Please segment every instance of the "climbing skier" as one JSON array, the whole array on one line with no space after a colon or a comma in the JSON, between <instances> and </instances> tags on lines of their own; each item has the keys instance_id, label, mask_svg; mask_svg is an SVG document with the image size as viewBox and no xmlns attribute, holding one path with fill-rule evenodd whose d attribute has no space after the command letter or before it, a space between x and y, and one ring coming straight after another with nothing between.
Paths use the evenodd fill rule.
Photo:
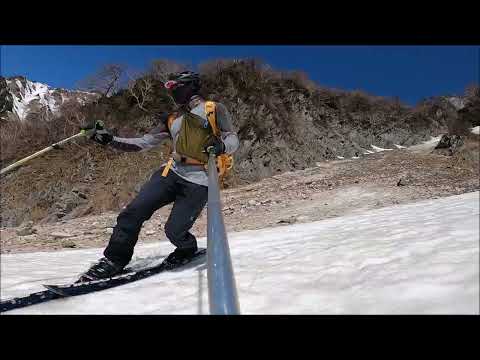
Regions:
<instances>
[{"instance_id":1,"label":"climbing skier","mask_svg":"<svg viewBox=\"0 0 480 360\"><path fill-rule=\"evenodd\" d=\"M189 71L173 74L164 85L172 96L179 108L175 113L163 115L158 125L147 134L138 138L122 138L114 136L98 121L92 131L91 139L103 145L108 145L123 151L143 151L161 145L168 137L173 140L173 151L168 163L162 165L143 186L138 194L117 217L117 222L102 258L80 277L79 282L88 281L111 277L121 272L130 261L143 223L151 217L156 210L173 202L173 207L164 227L166 236L176 248L164 261L174 266L192 256L197 250L197 242L195 236L189 231L207 202L208 194L208 177L205 165L208 161L208 151L213 150L216 156L221 157L235 152L239 145L238 137L233 128L229 112L223 104L204 100L199 94L201 84L199 75ZM209 121L213 111L216 117L216 130Z\"/></svg>"}]
</instances>

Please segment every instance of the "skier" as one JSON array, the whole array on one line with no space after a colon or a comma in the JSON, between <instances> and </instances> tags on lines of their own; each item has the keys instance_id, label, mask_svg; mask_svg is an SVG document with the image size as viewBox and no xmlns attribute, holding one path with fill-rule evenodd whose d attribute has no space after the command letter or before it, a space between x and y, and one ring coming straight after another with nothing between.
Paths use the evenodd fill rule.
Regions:
<instances>
[{"instance_id":1,"label":"skier","mask_svg":"<svg viewBox=\"0 0 480 360\"><path fill-rule=\"evenodd\" d=\"M176 248L164 261L174 266L194 255L197 250L197 242L195 236L189 231L207 202L208 194L208 177L205 165L208 161L208 151L213 150L216 156L233 153L238 149L239 143L237 135L233 128L230 114L224 105L220 103L206 102L199 94L201 84L199 74L189 71L173 74L164 85L168 90L179 107L178 111L172 114L163 114L158 125L147 134L138 138L122 138L114 136L97 121L92 132L91 139L103 145L108 145L123 151L142 151L161 145L165 139L171 138L173 143L172 157L155 172L147 183L143 185L139 193L119 215L103 257L81 276L77 282L89 281L112 277L121 272L130 261L143 223L151 217L156 210L173 202L173 207L164 227L166 236ZM208 121L208 105L214 106L217 125L220 136L213 136L214 132Z\"/></svg>"}]
</instances>

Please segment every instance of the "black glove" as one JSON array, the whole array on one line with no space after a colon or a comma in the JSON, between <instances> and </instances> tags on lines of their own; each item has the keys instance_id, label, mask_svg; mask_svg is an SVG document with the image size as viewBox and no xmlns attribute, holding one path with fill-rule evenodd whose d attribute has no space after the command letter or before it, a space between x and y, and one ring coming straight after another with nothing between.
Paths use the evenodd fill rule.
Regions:
<instances>
[{"instance_id":1,"label":"black glove","mask_svg":"<svg viewBox=\"0 0 480 360\"><path fill-rule=\"evenodd\" d=\"M217 156L224 153L225 153L225 145L221 139L215 137L209 140L204 148L204 152L209 153L210 149L212 149L216 157Z\"/></svg>"},{"instance_id":2,"label":"black glove","mask_svg":"<svg viewBox=\"0 0 480 360\"><path fill-rule=\"evenodd\" d=\"M101 120L97 120L94 124L84 127L81 129L87 131L88 134L90 139L94 141L103 145L107 145L109 143L113 140L113 136L106 128L105 130L104 124Z\"/></svg>"}]
</instances>

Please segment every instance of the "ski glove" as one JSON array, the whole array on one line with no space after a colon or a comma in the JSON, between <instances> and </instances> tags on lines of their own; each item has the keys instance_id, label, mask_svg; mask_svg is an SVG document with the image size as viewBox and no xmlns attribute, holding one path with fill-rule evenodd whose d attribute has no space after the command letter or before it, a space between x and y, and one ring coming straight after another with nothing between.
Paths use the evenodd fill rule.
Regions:
<instances>
[{"instance_id":1,"label":"ski glove","mask_svg":"<svg viewBox=\"0 0 480 360\"><path fill-rule=\"evenodd\" d=\"M86 130L89 134L90 136L89 138L94 141L103 145L107 145L109 143L113 140L113 135L106 129L105 129L103 121L99 120L97 120L93 125L82 128L82 130Z\"/></svg>"},{"instance_id":2,"label":"ski glove","mask_svg":"<svg viewBox=\"0 0 480 360\"><path fill-rule=\"evenodd\" d=\"M204 152L209 153L210 149L213 149L215 156L221 155L221 154L225 153L225 145L221 139L214 137L216 138L212 138L209 142L208 141L204 148Z\"/></svg>"}]
</instances>

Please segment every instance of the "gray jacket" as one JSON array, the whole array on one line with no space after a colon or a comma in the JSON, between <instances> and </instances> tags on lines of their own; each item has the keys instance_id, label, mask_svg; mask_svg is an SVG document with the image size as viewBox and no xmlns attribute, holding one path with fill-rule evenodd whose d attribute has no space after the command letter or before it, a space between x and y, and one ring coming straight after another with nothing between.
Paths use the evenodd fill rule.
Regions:
<instances>
[{"instance_id":1,"label":"gray jacket","mask_svg":"<svg viewBox=\"0 0 480 360\"><path fill-rule=\"evenodd\" d=\"M173 150L175 153L175 145L183 119L183 115L175 119L172 124L170 133L166 124L160 123L148 133L142 137L136 138L122 138L114 136L113 141L109 144L117 149L124 151L145 151L160 145L167 139L173 138ZM238 149L239 145L238 137L233 128L230 114L225 106L220 103L216 103L216 113L217 125L221 133L221 138L225 145L225 153L232 154ZM204 186L208 186L208 175L206 170L203 166L182 164L174 161L171 170L181 177L188 181ZM200 116L208 123L208 120L205 111L205 100L196 95L189 103L190 112Z\"/></svg>"}]
</instances>

